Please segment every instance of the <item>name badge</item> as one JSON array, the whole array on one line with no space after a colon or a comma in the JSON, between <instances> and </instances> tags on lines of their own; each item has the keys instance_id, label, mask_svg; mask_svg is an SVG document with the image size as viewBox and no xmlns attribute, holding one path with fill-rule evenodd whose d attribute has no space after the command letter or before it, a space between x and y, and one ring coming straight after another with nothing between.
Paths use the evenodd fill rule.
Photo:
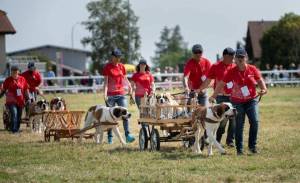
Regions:
<instances>
[{"instance_id":1,"label":"name badge","mask_svg":"<svg viewBox=\"0 0 300 183\"><path fill-rule=\"evenodd\" d=\"M204 81L206 80L206 76L204 74L202 77L201 75L201 80Z\"/></svg>"},{"instance_id":2,"label":"name badge","mask_svg":"<svg viewBox=\"0 0 300 183\"><path fill-rule=\"evenodd\" d=\"M17 92L17 96L21 96L22 94L21 89L17 89L16 92Z\"/></svg>"},{"instance_id":3,"label":"name badge","mask_svg":"<svg viewBox=\"0 0 300 183\"><path fill-rule=\"evenodd\" d=\"M233 82L232 81L227 83L226 84L227 88L230 89L233 87Z\"/></svg>"},{"instance_id":4,"label":"name badge","mask_svg":"<svg viewBox=\"0 0 300 183\"><path fill-rule=\"evenodd\" d=\"M243 86L242 88L241 86L241 91L243 96L246 97L250 95L250 94L249 90L247 86Z\"/></svg>"}]
</instances>

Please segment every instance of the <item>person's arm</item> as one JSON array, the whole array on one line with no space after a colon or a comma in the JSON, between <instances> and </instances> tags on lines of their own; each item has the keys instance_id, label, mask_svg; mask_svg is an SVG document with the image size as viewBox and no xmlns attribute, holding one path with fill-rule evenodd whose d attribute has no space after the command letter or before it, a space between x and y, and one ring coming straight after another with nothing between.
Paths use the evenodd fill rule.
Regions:
<instances>
[{"instance_id":1,"label":"person's arm","mask_svg":"<svg viewBox=\"0 0 300 183\"><path fill-rule=\"evenodd\" d=\"M131 95L132 95L132 91L133 93L132 88L132 87L130 82L126 76L125 77L125 81L127 82L128 86L128 94Z\"/></svg>"},{"instance_id":2,"label":"person's arm","mask_svg":"<svg viewBox=\"0 0 300 183\"><path fill-rule=\"evenodd\" d=\"M207 78L201 85L199 89L196 90L197 93L202 94L204 93L202 91L207 88L208 88L208 87L210 84L212 80L212 79Z\"/></svg>"},{"instance_id":3,"label":"person's arm","mask_svg":"<svg viewBox=\"0 0 300 183\"><path fill-rule=\"evenodd\" d=\"M211 97L209 97L209 102L214 102L216 98L218 93L220 93L220 92L222 89L223 87L224 89L225 83L224 81L219 81L217 84L215 89Z\"/></svg>"},{"instance_id":4,"label":"person's arm","mask_svg":"<svg viewBox=\"0 0 300 183\"><path fill-rule=\"evenodd\" d=\"M265 83L262 78L258 80L257 79L257 83L260 89L261 90L257 93L260 95L261 95L261 96L266 94L267 92L267 88Z\"/></svg>"},{"instance_id":5,"label":"person's arm","mask_svg":"<svg viewBox=\"0 0 300 183\"><path fill-rule=\"evenodd\" d=\"M150 95L154 94L156 90L156 87L154 81L151 83L151 91Z\"/></svg>"},{"instance_id":6,"label":"person's arm","mask_svg":"<svg viewBox=\"0 0 300 183\"><path fill-rule=\"evenodd\" d=\"M136 88L136 86L134 81L130 81L132 88L132 95L134 95Z\"/></svg>"},{"instance_id":7,"label":"person's arm","mask_svg":"<svg viewBox=\"0 0 300 183\"><path fill-rule=\"evenodd\" d=\"M185 91L189 93L190 91L188 84L188 76L184 76L183 84L184 86Z\"/></svg>"},{"instance_id":8,"label":"person's arm","mask_svg":"<svg viewBox=\"0 0 300 183\"><path fill-rule=\"evenodd\" d=\"M104 87L103 85L104 91L104 100L106 101L107 100L107 96L108 84L108 76L104 76Z\"/></svg>"}]
</instances>

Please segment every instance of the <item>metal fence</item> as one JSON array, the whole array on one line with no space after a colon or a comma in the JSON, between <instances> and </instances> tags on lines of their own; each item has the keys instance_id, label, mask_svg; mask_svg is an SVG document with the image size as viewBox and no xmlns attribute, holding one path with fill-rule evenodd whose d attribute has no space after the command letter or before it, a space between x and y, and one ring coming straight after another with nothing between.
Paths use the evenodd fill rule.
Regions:
<instances>
[{"instance_id":1,"label":"metal fence","mask_svg":"<svg viewBox=\"0 0 300 183\"><path fill-rule=\"evenodd\" d=\"M85 91L97 92L103 89L103 76L66 76L62 77L43 77L43 84L40 89L47 92L55 91L75 93ZM268 86L284 86L289 85L296 86L300 86L300 70L281 70L279 71L261 71L265 81ZM155 80L155 84L157 88L162 89L183 88L183 73L158 73L153 74ZM0 78L0 83L4 81L4 78ZM129 74L127 78L131 78L131 74Z\"/></svg>"}]
</instances>

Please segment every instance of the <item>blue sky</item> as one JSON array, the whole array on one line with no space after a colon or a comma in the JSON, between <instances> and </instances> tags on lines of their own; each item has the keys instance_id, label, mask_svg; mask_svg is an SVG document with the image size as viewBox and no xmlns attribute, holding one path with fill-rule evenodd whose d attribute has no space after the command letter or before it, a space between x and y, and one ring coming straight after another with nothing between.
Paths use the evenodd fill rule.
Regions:
<instances>
[{"instance_id":1,"label":"blue sky","mask_svg":"<svg viewBox=\"0 0 300 183\"><path fill-rule=\"evenodd\" d=\"M208 58L214 61L217 53L221 53L224 48L229 46L235 47L237 41L241 40L246 34L247 26L247 22L251 20L277 20L287 12L292 12L300 14L300 0L253 0L249 1L237 0L209 0L211 1L198 0L130 0L134 11L139 18L138 24L142 42L141 53L148 61L154 54L155 48L155 44L159 39L160 33L164 26L173 27L177 24L180 25L182 34L189 47L196 43L202 44L204 48L204 55ZM6 49L8 52L47 44L51 44L60 46L71 47L71 29L75 24L74 33L74 48L90 50L89 46L85 48L80 43L81 38L90 34L82 26L76 23L88 19L88 13L86 9L86 5L90 0L0 0L0 9L6 11L17 32L15 35L8 35L6 39Z\"/></svg>"}]
</instances>

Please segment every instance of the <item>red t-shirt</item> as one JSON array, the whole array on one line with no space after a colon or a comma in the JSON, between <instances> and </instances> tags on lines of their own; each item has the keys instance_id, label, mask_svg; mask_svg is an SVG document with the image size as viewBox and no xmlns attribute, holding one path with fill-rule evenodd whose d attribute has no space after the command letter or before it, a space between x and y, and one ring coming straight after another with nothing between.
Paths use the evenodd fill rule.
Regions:
<instances>
[{"instance_id":1,"label":"red t-shirt","mask_svg":"<svg viewBox=\"0 0 300 183\"><path fill-rule=\"evenodd\" d=\"M108 88L107 95L110 96L119 95L123 95L126 93L125 90L126 82L125 84L126 71L124 66L122 63L114 64L110 62L105 65L103 69L103 75L108 77L108 84L107 82Z\"/></svg>"},{"instance_id":2,"label":"red t-shirt","mask_svg":"<svg viewBox=\"0 0 300 183\"><path fill-rule=\"evenodd\" d=\"M218 61L218 62L212 65L207 76L208 79L214 79L214 89L216 88L216 84L220 81L223 81L225 75L227 74L228 70L229 70L235 66L235 64L226 64L222 61ZM223 90L219 93L226 94L230 94L231 90L226 86L224 86Z\"/></svg>"},{"instance_id":3,"label":"red t-shirt","mask_svg":"<svg viewBox=\"0 0 300 183\"><path fill-rule=\"evenodd\" d=\"M206 78L211 65L210 61L207 59L202 57L200 60L201 61L196 61L196 60L192 58L193 59L188 60L184 68L184 76L188 76L188 84L189 88L194 90L199 88L203 82Z\"/></svg>"},{"instance_id":4,"label":"red t-shirt","mask_svg":"<svg viewBox=\"0 0 300 183\"><path fill-rule=\"evenodd\" d=\"M25 104L25 93L28 88L28 86L27 82L25 78L19 75L17 79L15 79L12 77L11 76L6 79L5 80L3 84L3 89L6 90L6 104L15 104L20 107L23 107Z\"/></svg>"},{"instance_id":5,"label":"red t-shirt","mask_svg":"<svg viewBox=\"0 0 300 183\"><path fill-rule=\"evenodd\" d=\"M247 64L245 70L243 71L239 71L238 67L236 66L229 70L225 76L223 81L224 81L229 88L232 88L231 96L231 100L234 102L241 103L246 102L256 97L257 95L256 90L257 80L261 79L261 75L260 72L255 66Z\"/></svg>"},{"instance_id":6,"label":"red t-shirt","mask_svg":"<svg viewBox=\"0 0 300 183\"><path fill-rule=\"evenodd\" d=\"M39 72L37 71L30 71L28 70L24 72L20 75L23 76L25 78L29 86L29 90L30 92L34 92L36 91L36 87L37 87L41 84L42 80L42 78Z\"/></svg>"},{"instance_id":7,"label":"red t-shirt","mask_svg":"<svg viewBox=\"0 0 300 183\"><path fill-rule=\"evenodd\" d=\"M132 80L135 84L136 85L135 96L142 97L143 97L145 93L150 94L151 92L151 86L154 80L154 79L150 72L140 73L140 72L138 73L134 73L132 77Z\"/></svg>"}]
</instances>

